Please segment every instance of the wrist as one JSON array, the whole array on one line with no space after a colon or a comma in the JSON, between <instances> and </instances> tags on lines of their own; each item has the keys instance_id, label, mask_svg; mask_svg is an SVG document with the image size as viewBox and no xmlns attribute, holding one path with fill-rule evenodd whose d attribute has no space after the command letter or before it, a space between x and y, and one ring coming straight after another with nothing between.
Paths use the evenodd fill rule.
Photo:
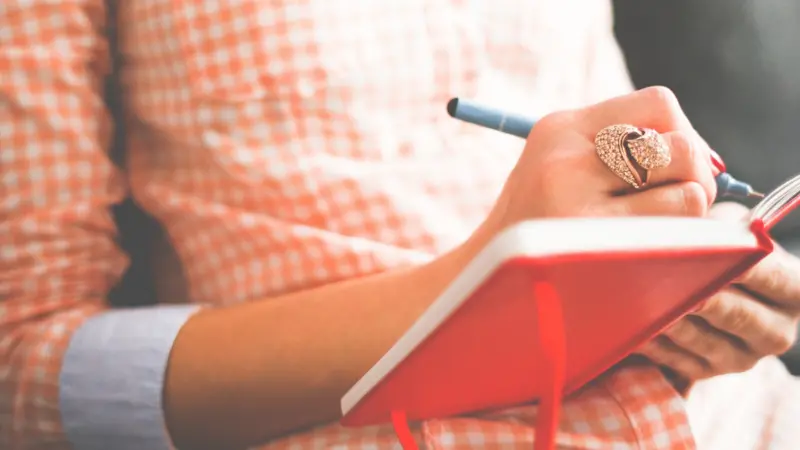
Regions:
<instances>
[{"instance_id":1,"label":"wrist","mask_svg":"<svg viewBox=\"0 0 800 450\"><path fill-rule=\"evenodd\" d=\"M469 259L473 258L494 239L496 235L505 229L508 225L506 218L504 202L499 201L487 218L481 223L467 240L461 247L460 251Z\"/></svg>"}]
</instances>

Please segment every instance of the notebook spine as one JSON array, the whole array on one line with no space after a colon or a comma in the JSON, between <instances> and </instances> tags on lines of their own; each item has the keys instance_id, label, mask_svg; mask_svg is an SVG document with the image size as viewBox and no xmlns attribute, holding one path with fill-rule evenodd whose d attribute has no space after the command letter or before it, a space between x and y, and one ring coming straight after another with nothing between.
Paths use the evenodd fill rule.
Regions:
<instances>
[{"instance_id":1,"label":"notebook spine","mask_svg":"<svg viewBox=\"0 0 800 450\"><path fill-rule=\"evenodd\" d=\"M774 244L768 232L769 228L764 219L756 218L750 222L750 230L756 237L759 243L759 247L769 253L771 253L774 249Z\"/></svg>"}]
</instances>

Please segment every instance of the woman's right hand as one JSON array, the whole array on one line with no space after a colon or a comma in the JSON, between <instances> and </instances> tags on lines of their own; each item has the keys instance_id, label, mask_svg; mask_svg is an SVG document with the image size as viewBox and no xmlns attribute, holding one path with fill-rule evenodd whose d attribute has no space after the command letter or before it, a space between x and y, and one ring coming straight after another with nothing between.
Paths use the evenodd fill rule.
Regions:
<instances>
[{"instance_id":1,"label":"woman's right hand","mask_svg":"<svg viewBox=\"0 0 800 450\"><path fill-rule=\"evenodd\" d=\"M672 92L662 87L650 87L582 109L554 113L543 118L531 131L524 150L509 178L489 221L494 232L521 220L546 217L655 215L664 216L705 216L716 195L714 176L718 173L711 159L717 156L693 128ZM642 128L651 128L662 134L671 152L672 160L668 167L653 170L648 187L636 190L615 175L601 160L595 150L594 139L599 130L614 124L628 124Z\"/></svg>"}]
</instances>

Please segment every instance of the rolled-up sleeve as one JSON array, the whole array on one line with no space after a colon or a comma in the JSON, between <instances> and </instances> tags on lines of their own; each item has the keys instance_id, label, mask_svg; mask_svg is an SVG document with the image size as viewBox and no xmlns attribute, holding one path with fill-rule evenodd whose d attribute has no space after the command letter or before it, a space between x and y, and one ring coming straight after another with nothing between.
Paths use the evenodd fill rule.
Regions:
<instances>
[{"instance_id":1,"label":"rolled-up sleeve","mask_svg":"<svg viewBox=\"0 0 800 450\"><path fill-rule=\"evenodd\" d=\"M179 329L196 308L189 306L165 306L136 310L112 311L89 318L75 333L66 352L60 379L60 397L64 428L75 449L158 450L171 448L169 437L164 426L162 403L163 381L170 349Z\"/></svg>"},{"instance_id":2,"label":"rolled-up sleeve","mask_svg":"<svg viewBox=\"0 0 800 450\"><path fill-rule=\"evenodd\" d=\"M100 94L110 61L105 37L106 15L104 0L3 0L0 4L0 448L12 450L39 448L105 449L167 448L171 445L164 430L161 403L161 387L168 355L178 330L194 309L189 307L156 307L137 310L109 310L105 297L127 266L126 258L119 247L110 208L125 196L124 182L106 154L113 128Z\"/></svg>"}]
</instances>

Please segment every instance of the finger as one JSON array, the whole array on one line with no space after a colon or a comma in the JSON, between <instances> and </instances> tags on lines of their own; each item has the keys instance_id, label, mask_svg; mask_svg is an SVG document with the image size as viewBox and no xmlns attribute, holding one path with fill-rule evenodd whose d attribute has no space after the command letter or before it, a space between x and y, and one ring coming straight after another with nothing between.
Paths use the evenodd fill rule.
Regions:
<instances>
[{"instance_id":1,"label":"finger","mask_svg":"<svg viewBox=\"0 0 800 450\"><path fill-rule=\"evenodd\" d=\"M665 366L675 372L682 377L691 380L699 380L713 375L713 372L706 362L695 355L682 349L675 344L668 338L664 336L658 336L645 344L640 350L639 353L645 356L653 362L659 365Z\"/></svg>"},{"instance_id":2,"label":"finger","mask_svg":"<svg viewBox=\"0 0 800 450\"><path fill-rule=\"evenodd\" d=\"M710 325L702 318L695 316L687 316L662 333L671 340L675 345L705 361L714 374L741 372L748 370L753 367L760 357L754 353L738 338L726 333L721 332Z\"/></svg>"},{"instance_id":3,"label":"finger","mask_svg":"<svg viewBox=\"0 0 800 450\"><path fill-rule=\"evenodd\" d=\"M701 217L705 215L709 207L707 195L701 184L694 182L681 182L652 188L630 194L612 198L602 205L604 215L621 216L635 215L640 216L682 216Z\"/></svg>"},{"instance_id":4,"label":"finger","mask_svg":"<svg viewBox=\"0 0 800 450\"><path fill-rule=\"evenodd\" d=\"M774 251L736 281L742 285L745 289L773 305L795 312L800 310L800 260L787 252L782 248L776 245Z\"/></svg>"},{"instance_id":5,"label":"finger","mask_svg":"<svg viewBox=\"0 0 800 450\"><path fill-rule=\"evenodd\" d=\"M741 291L736 289L726 289L719 292L702 304L700 308L693 314L702 318L713 327L720 331L734 336L742 340L752 352L761 355L778 355L786 352L795 342L797 330L795 320L784 312L761 302Z\"/></svg>"},{"instance_id":6,"label":"finger","mask_svg":"<svg viewBox=\"0 0 800 450\"><path fill-rule=\"evenodd\" d=\"M692 181L699 183L705 191L708 204L712 204L716 198L717 188L713 173L713 167L711 160L710 149L696 132L684 132L677 131L661 134L670 150L672 157L671 163L666 167L650 171L650 183L655 186L673 182Z\"/></svg>"},{"instance_id":7,"label":"finger","mask_svg":"<svg viewBox=\"0 0 800 450\"><path fill-rule=\"evenodd\" d=\"M707 202L709 206L715 200L717 191L711 154L711 150L700 136L693 130L668 132L661 135L671 154L671 161L668 166L650 171L648 182L650 186L654 186L685 181L691 181L700 183L706 193ZM612 193L629 192L637 192L633 187L613 172L601 159L594 150L590 157L582 161L576 161L572 164L580 167L582 172L594 174L593 180L605 187L606 192ZM642 178L645 176L644 169L636 168Z\"/></svg>"},{"instance_id":8,"label":"finger","mask_svg":"<svg viewBox=\"0 0 800 450\"><path fill-rule=\"evenodd\" d=\"M606 127L615 124L630 124L637 127L650 128L663 133L682 130L687 131L692 129L691 123L684 113L675 95L666 87L649 87L593 105L584 109L580 113L583 120L578 122L582 132L592 139L597 132Z\"/></svg>"}]
</instances>

